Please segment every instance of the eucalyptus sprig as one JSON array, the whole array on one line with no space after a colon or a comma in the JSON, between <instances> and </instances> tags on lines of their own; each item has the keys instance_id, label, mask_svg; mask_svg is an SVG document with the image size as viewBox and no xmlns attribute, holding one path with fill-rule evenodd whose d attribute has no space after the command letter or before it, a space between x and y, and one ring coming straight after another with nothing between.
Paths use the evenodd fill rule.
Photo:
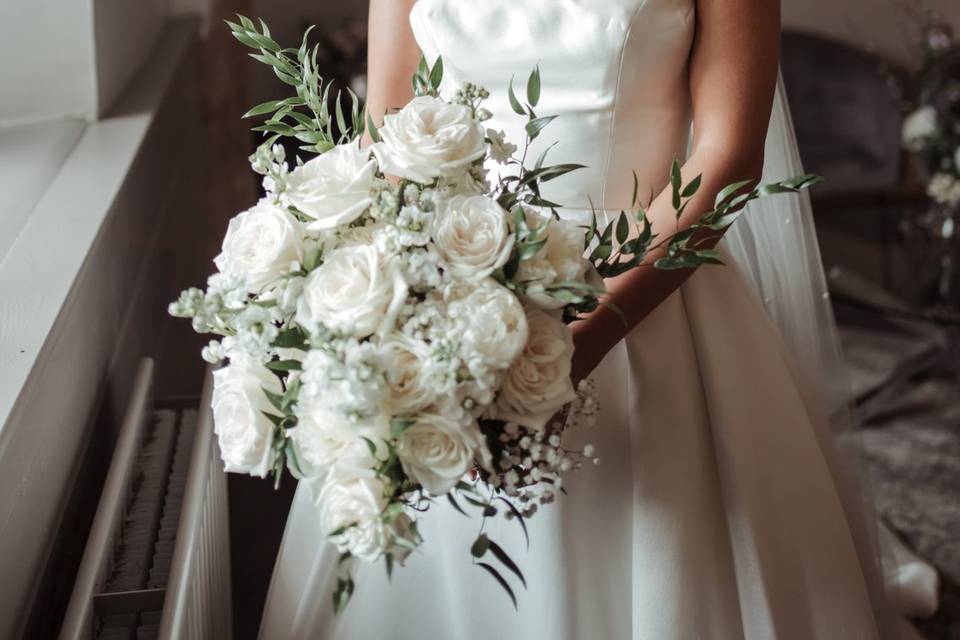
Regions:
<instances>
[{"instance_id":1,"label":"eucalyptus sprig","mask_svg":"<svg viewBox=\"0 0 960 640\"><path fill-rule=\"evenodd\" d=\"M631 211L623 211L601 229L596 224L596 211L585 235L585 248L593 247L588 258L602 278L613 278L639 266L650 266L666 270L693 268L706 264L722 264L718 251L708 248L703 248L705 241L728 228L742 215L744 206L755 199L770 195L799 192L822 182L821 176L807 174L760 186L748 188L754 181L746 180L730 184L717 194L713 209L703 214L687 228L665 236L653 233L646 208L637 201L637 177L634 173L634 191ZM699 192L702 177L698 176L686 184L682 183L679 161L674 160L671 171L671 200L676 219L680 220L692 198ZM651 263L647 259L648 253L666 246L666 255ZM634 218L637 232L631 237L630 215Z\"/></svg>"},{"instance_id":2,"label":"eucalyptus sprig","mask_svg":"<svg viewBox=\"0 0 960 640\"><path fill-rule=\"evenodd\" d=\"M248 55L271 68L277 78L297 91L295 96L264 102L247 111L243 117L268 116L262 124L252 128L268 137L264 144L269 146L281 137L292 137L303 143L301 149L316 153L323 153L337 145L357 138L364 133L365 121L359 98L349 89L350 108L345 111L340 90L334 97L332 111L330 105L331 85L319 75L317 60L318 46L308 47L308 38L312 27L305 32L299 48L283 48L272 38L268 26L260 19L258 27L251 19L238 14L239 23L225 21L237 41L257 51Z\"/></svg>"}]
</instances>

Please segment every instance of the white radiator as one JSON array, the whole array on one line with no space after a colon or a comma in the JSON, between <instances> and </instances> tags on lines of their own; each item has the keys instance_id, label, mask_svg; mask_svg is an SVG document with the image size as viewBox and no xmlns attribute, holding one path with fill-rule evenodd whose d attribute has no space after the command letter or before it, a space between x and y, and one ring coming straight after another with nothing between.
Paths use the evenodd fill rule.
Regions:
<instances>
[{"instance_id":1,"label":"white radiator","mask_svg":"<svg viewBox=\"0 0 960 640\"><path fill-rule=\"evenodd\" d=\"M208 370L199 404L182 400L151 403L152 360L142 362L80 567L60 636L61 640L109 640L113 638L162 639L228 639L232 637L227 493L226 482L213 432L210 405L213 378Z\"/></svg>"}]
</instances>

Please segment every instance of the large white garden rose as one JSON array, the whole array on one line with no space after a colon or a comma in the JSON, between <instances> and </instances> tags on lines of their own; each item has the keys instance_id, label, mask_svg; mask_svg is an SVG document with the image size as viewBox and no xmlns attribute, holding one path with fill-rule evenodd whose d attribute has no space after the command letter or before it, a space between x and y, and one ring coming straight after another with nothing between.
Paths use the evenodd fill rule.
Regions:
<instances>
[{"instance_id":1,"label":"large white garden rose","mask_svg":"<svg viewBox=\"0 0 960 640\"><path fill-rule=\"evenodd\" d=\"M442 202L434 218L431 233L436 248L444 267L454 278L473 281L485 278L507 261L513 248L513 237L507 221L507 212L489 197L478 195L458 195Z\"/></svg>"},{"instance_id":2,"label":"large white garden rose","mask_svg":"<svg viewBox=\"0 0 960 640\"><path fill-rule=\"evenodd\" d=\"M382 141L372 145L372 149L384 173L404 178L421 183L430 183L434 178L456 176L466 171L470 164L484 156L486 149L484 128L473 116L468 106L448 103L438 98L427 96L421 96L414 99L396 114L385 115L382 127L379 131Z\"/></svg>"},{"instance_id":3,"label":"large white garden rose","mask_svg":"<svg viewBox=\"0 0 960 640\"><path fill-rule=\"evenodd\" d=\"M921 150L927 139L935 135L938 125L937 113L936 108L931 105L923 105L908 115L903 122L902 131L902 138L904 146L913 151Z\"/></svg>"},{"instance_id":4,"label":"large white garden rose","mask_svg":"<svg viewBox=\"0 0 960 640\"><path fill-rule=\"evenodd\" d=\"M503 369L508 368L521 352L527 342L528 324L524 310L514 294L491 278L487 278L477 283L456 285L446 291L448 315L453 324L454 333L467 357L480 356L492 369Z\"/></svg>"},{"instance_id":5,"label":"large white garden rose","mask_svg":"<svg viewBox=\"0 0 960 640\"><path fill-rule=\"evenodd\" d=\"M257 205L233 218L229 223L227 232L222 244L222 252L213 260L221 273L245 276L246 285L251 292L258 292L291 271L291 266L303 260L304 251L304 231L300 222L288 212L265 200L261 200Z\"/></svg>"},{"instance_id":6,"label":"large white garden rose","mask_svg":"<svg viewBox=\"0 0 960 640\"><path fill-rule=\"evenodd\" d=\"M386 391L383 410L389 414L396 416L411 415L433 404L436 399L436 390L431 384L426 375L426 368L430 355L430 346L425 342L396 333L380 344L382 357Z\"/></svg>"},{"instance_id":7,"label":"large white garden rose","mask_svg":"<svg viewBox=\"0 0 960 640\"><path fill-rule=\"evenodd\" d=\"M263 413L278 413L268 400L263 389L279 394L284 393L279 380L267 367L253 362L236 361L214 372L214 385L211 405L213 413L214 425L226 471L244 473L261 478L266 477L274 462L273 437L275 426Z\"/></svg>"},{"instance_id":8,"label":"large white garden rose","mask_svg":"<svg viewBox=\"0 0 960 640\"><path fill-rule=\"evenodd\" d=\"M373 334L384 335L393 330L398 314L407 294L407 287L400 265L396 259L382 254L375 245L357 245L336 249L306 279L296 316L297 322L309 329L321 323L330 329L358 338L366 337Z\"/></svg>"},{"instance_id":9,"label":"large white garden rose","mask_svg":"<svg viewBox=\"0 0 960 640\"><path fill-rule=\"evenodd\" d=\"M370 157L369 149L361 149L353 143L337 146L291 171L287 178L287 196L293 205L313 219L306 225L309 230L324 230L347 224L357 219L371 203L370 191L374 184L377 162Z\"/></svg>"},{"instance_id":10,"label":"large white garden rose","mask_svg":"<svg viewBox=\"0 0 960 640\"><path fill-rule=\"evenodd\" d=\"M496 418L538 430L543 429L549 419L564 406L575 399L576 395L571 379L571 364L574 348L571 329L553 315L532 307L527 310L528 315L529 337L523 352L503 376L501 389L494 412Z\"/></svg>"},{"instance_id":11,"label":"large white garden rose","mask_svg":"<svg viewBox=\"0 0 960 640\"><path fill-rule=\"evenodd\" d=\"M364 438L368 439L378 449L390 435L387 417L383 415L353 421L335 409L336 404L326 395L315 395L303 394L304 398L296 405L297 426L288 431L288 435L293 443L300 473L307 477L314 477L329 472L334 465L350 468L370 468L374 463L371 450Z\"/></svg>"},{"instance_id":12,"label":"large white garden rose","mask_svg":"<svg viewBox=\"0 0 960 640\"><path fill-rule=\"evenodd\" d=\"M382 483L371 470L337 469L320 480L313 480L316 502L319 508L322 531L327 535L343 529L338 535L331 536L331 540L340 552L348 552L365 561L373 561L392 546L395 531L380 517L387 502Z\"/></svg>"},{"instance_id":13,"label":"large white garden rose","mask_svg":"<svg viewBox=\"0 0 960 640\"><path fill-rule=\"evenodd\" d=\"M475 421L466 426L446 416L429 413L418 415L415 423L404 430L397 439L397 453L406 474L431 494L442 495L448 492L474 464L478 457L482 464L486 464L490 457L478 426Z\"/></svg>"},{"instance_id":14,"label":"large white garden rose","mask_svg":"<svg viewBox=\"0 0 960 640\"><path fill-rule=\"evenodd\" d=\"M536 255L520 262L516 278L517 282L526 282L525 297L542 309L559 309L566 304L547 294L544 287L560 282L583 282L590 266L584 255L584 230L571 221L528 215L528 224L534 227L546 225L546 243Z\"/></svg>"}]
</instances>

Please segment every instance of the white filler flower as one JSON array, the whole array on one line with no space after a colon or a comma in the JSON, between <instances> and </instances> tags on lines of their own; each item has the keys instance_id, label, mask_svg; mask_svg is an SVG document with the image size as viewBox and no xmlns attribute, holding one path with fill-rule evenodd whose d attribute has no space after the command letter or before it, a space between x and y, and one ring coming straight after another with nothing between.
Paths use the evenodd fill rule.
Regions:
<instances>
[{"instance_id":1,"label":"white filler flower","mask_svg":"<svg viewBox=\"0 0 960 640\"><path fill-rule=\"evenodd\" d=\"M304 232L301 224L291 214L266 200L261 200L257 205L233 218L229 223L227 232L222 244L222 252L213 260L221 273L246 276L246 285L251 292L258 292L274 282L281 276L290 272L293 265L303 260L304 250Z\"/></svg>"},{"instance_id":2,"label":"white filler flower","mask_svg":"<svg viewBox=\"0 0 960 640\"><path fill-rule=\"evenodd\" d=\"M416 417L416 422L404 430L397 439L397 453L405 473L434 495L442 495L448 492L474 464L475 457L488 458L478 425L474 421L466 426L445 416L434 414L421 414Z\"/></svg>"},{"instance_id":3,"label":"white filler flower","mask_svg":"<svg viewBox=\"0 0 960 640\"><path fill-rule=\"evenodd\" d=\"M529 338L521 355L505 373L495 409L496 418L538 430L543 429L549 419L565 405L573 401L577 397L570 376L574 347L571 330L552 314L532 307L528 311Z\"/></svg>"},{"instance_id":4,"label":"white filler flower","mask_svg":"<svg viewBox=\"0 0 960 640\"><path fill-rule=\"evenodd\" d=\"M505 138L505 134L502 130L498 131L493 129L488 128L486 131L488 139L490 140L490 154L492 159L497 163L504 164L511 160L513 155L517 150L517 146L509 142Z\"/></svg>"},{"instance_id":5,"label":"white filler flower","mask_svg":"<svg viewBox=\"0 0 960 640\"><path fill-rule=\"evenodd\" d=\"M214 386L211 405L213 411L214 425L226 471L244 473L261 478L266 477L274 461L273 435L275 426L262 412L277 413L265 395L263 389L279 394L283 393L279 379L265 367L256 363L239 361L214 372Z\"/></svg>"},{"instance_id":6,"label":"white filler flower","mask_svg":"<svg viewBox=\"0 0 960 640\"><path fill-rule=\"evenodd\" d=\"M383 126L379 131L382 141L371 146L373 152L379 161L382 172L425 184L438 177L452 177L464 173L471 163L483 157L486 153L485 132L483 126L473 116L469 107L457 104L452 104L430 96L422 96L414 99L397 113L384 116Z\"/></svg>"},{"instance_id":7,"label":"white filler flower","mask_svg":"<svg viewBox=\"0 0 960 640\"><path fill-rule=\"evenodd\" d=\"M296 317L298 323L309 329L321 323L330 329L361 339L374 334L384 335L393 330L397 316L406 298L407 288L399 262L394 258L384 255L372 244L338 248L316 269L306 278Z\"/></svg>"},{"instance_id":8,"label":"white filler flower","mask_svg":"<svg viewBox=\"0 0 960 640\"><path fill-rule=\"evenodd\" d=\"M313 219L306 226L311 230L325 230L350 223L357 219L371 204L370 192L375 180L376 161L371 158L369 149L361 149L353 143L337 146L291 171L287 178L287 196L291 204Z\"/></svg>"},{"instance_id":9,"label":"white filler flower","mask_svg":"<svg viewBox=\"0 0 960 640\"><path fill-rule=\"evenodd\" d=\"M464 280L483 280L508 260L513 247L514 238L508 224L506 211L490 197L476 195L459 195L443 201L433 219L432 232L433 241L444 267L454 278Z\"/></svg>"}]
</instances>

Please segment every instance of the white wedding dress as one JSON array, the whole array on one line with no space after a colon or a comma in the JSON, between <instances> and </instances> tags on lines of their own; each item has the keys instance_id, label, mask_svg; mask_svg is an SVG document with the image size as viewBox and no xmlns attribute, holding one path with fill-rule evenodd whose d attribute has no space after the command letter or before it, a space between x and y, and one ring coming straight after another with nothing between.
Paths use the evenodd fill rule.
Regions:
<instances>
[{"instance_id":1,"label":"white wedding dress","mask_svg":"<svg viewBox=\"0 0 960 640\"><path fill-rule=\"evenodd\" d=\"M600 425L583 436L595 445L601 463L569 479L567 494L529 520L529 551L517 523L494 517L485 530L523 567L529 588L517 586L519 611L490 576L470 564L468 549L480 526L441 502L419 519L425 544L389 582L382 565L357 565L355 595L344 613L334 616L330 596L336 577L337 551L326 543L308 490L297 491L267 602L260 638L463 640L490 638L535 640L624 639L864 639L895 635L883 614L874 550L857 498L841 488L825 433L826 414L802 388L800 370L743 266L702 267L607 356L595 374L602 407ZM561 116L545 130L530 157L556 139L550 162L580 162L590 167L548 184L545 197L570 205L563 215L582 216L590 201L606 211L630 206L634 168L646 195L664 187L672 159L686 153L690 123L688 61L694 30L695 0L419 0L411 16L413 30L428 59L444 56L445 89L467 80L490 89L491 126L522 142L523 120L509 112L506 84L514 73L522 89L527 72L539 63L544 84L538 114Z\"/></svg>"}]
</instances>

